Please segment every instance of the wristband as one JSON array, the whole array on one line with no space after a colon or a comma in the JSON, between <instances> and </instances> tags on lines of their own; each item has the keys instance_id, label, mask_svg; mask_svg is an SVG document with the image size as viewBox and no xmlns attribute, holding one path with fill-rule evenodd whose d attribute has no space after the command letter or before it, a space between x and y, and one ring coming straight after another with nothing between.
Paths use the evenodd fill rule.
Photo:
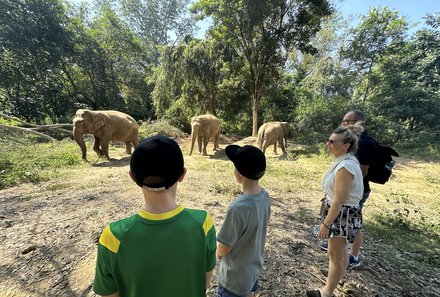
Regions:
<instances>
[{"instance_id":1,"label":"wristband","mask_svg":"<svg viewBox=\"0 0 440 297\"><path fill-rule=\"evenodd\" d=\"M332 229L323 222L322 223L327 229L331 230Z\"/></svg>"}]
</instances>

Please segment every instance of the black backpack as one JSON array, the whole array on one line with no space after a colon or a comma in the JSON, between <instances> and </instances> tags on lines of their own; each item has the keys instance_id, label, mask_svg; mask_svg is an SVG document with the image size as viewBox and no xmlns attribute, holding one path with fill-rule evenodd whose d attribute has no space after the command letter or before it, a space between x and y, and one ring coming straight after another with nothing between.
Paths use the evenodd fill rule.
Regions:
<instances>
[{"instance_id":1,"label":"black backpack","mask_svg":"<svg viewBox=\"0 0 440 297\"><path fill-rule=\"evenodd\" d=\"M394 167L395 163L392 157L393 156L399 157L399 155L393 148L386 146L381 145L376 142L377 148L376 155L374 158L368 169L367 177L369 181L380 184L384 184L388 181L390 177L392 172L392 168Z\"/></svg>"}]
</instances>

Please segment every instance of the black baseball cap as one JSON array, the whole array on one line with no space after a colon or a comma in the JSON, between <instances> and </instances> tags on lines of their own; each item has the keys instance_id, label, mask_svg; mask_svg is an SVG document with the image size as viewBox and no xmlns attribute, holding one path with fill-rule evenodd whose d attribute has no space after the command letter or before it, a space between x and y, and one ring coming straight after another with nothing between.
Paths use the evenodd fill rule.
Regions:
<instances>
[{"instance_id":1,"label":"black baseball cap","mask_svg":"<svg viewBox=\"0 0 440 297\"><path fill-rule=\"evenodd\" d=\"M130 162L130 169L137 184L141 187L145 186L156 191L164 190L175 184L184 172L184 161L182 152L178 144L172 139L161 135L157 135L145 139L141 141L132 154ZM144 181L146 177L155 177L149 182Z\"/></svg>"},{"instance_id":2,"label":"black baseball cap","mask_svg":"<svg viewBox=\"0 0 440 297\"><path fill-rule=\"evenodd\" d=\"M225 150L227 157L233 162L235 167L241 175L253 180L257 180L261 178L265 173L266 165L266 161L264 153L258 148L254 146L248 145L241 147L237 145L228 145Z\"/></svg>"}]
</instances>

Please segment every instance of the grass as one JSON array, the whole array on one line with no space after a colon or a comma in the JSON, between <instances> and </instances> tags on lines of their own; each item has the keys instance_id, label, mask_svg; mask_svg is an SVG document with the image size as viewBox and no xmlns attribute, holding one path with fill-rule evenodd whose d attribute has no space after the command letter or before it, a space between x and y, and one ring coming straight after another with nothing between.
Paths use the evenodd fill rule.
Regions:
<instances>
[{"instance_id":1,"label":"grass","mask_svg":"<svg viewBox=\"0 0 440 297\"><path fill-rule=\"evenodd\" d=\"M415 159L404 159L405 154L401 152L401 157L398 161L391 180L385 185L372 184L372 191L364 212L364 225L368 239L375 242L380 242L384 256L389 262L414 271L428 271L431 266L440 267L440 168L438 161L433 162L419 161ZM316 220L316 214L322 194L321 180L331 161L330 157L324 153L324 147L320 144L315 146L290 145L287 157L273 155L271 151L267 151L267 171L261 182L277 201L294 201L296 219L307 224ZM11 134L3 129L0 133L0 189L28 182L38 182L50 180L61 175L66 175L66 179L71 178L67 169L91 165L82 162L79 148L75 142L66 140L59 142L41 143L40 139L19 134ZM212 201L223 199L229 202L241 191L233 176L233 164L226 159L224 151L205 157L195 154L188 156L189 143L188 136L164 122L159 122L154 124L144 123L140 129L141 138L159 133L178 138L184 138L181 144L189 176L183 185L182 198L199 195L208 196ZM45 186L48 191L69 188L69 183L49 183ZM87 143L89 160L94 164L100 162L91 149L91 144ZM190 182L195 179L203 179L203 186L196 189ZM85 187L99 186L99 180L90 180ZM112 146L110 155L125 148ZM213 148L210 142L208 150Z\"/></svg>"},{"instance_id":2,"label":"grass","mask_svg":"<svg viewBox=\"0 0 440 297\"><path fill-rule=\"evenodd\" d=\"M44 181L58 175L58 169L68 167L73 167L81 164L81 157L78 153L78 148L76 144L71 142L67 141L63 142L32 144L23 146L9 145L2 145L0 149L0 189L17 185L21 183L28 182L34 183Z\"/></svg>"}]
</instances>

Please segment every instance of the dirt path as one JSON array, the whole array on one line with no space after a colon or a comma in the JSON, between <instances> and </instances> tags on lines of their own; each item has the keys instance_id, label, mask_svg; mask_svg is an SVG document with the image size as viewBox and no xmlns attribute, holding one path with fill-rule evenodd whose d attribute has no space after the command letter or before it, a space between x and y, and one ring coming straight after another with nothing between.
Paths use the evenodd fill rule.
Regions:
<instances>
[{"instance_id":1,"label":"dirt path","mask_svg":"<svg viewBox=\"0 0 440 297\"><path fill-rule=\"evenodd\" d=\"M0 259L0 296L95 296L91 289L93 278L98 237L103 227L110 222L137 212L142 205L138 190L128 177L128 157L114 156L120 160L102 163L95 166L84 166L71 170L69 176L36 185L28 184L0 191ZM273 191L272 216L269 227L265 270L261 277L261 290L258 296L303 296L306 288L315 288L324 282L327 266L327 255L316 246L318 242L311 234L311 227L314 222L307 218L313 217L315 205L311 205L300 193L279 193ZM338 289L335 296L440 296L440 276L438 268L430 275L417 275L409 271L398 271L382 259L380 243L369 241L367 235L363 253L365 263L361 270L347 271L344 283ZM211 214L218 229L222 221L228 204L221 194L205 194L203 173L193 172L182 185L180 201L186 207L207 209ZM216 281L208 296L215 296ZM280 199L280 195L290 195L289 199ZM194 192L199 186L203 190Z\"/></svg>"}]
</instances>

